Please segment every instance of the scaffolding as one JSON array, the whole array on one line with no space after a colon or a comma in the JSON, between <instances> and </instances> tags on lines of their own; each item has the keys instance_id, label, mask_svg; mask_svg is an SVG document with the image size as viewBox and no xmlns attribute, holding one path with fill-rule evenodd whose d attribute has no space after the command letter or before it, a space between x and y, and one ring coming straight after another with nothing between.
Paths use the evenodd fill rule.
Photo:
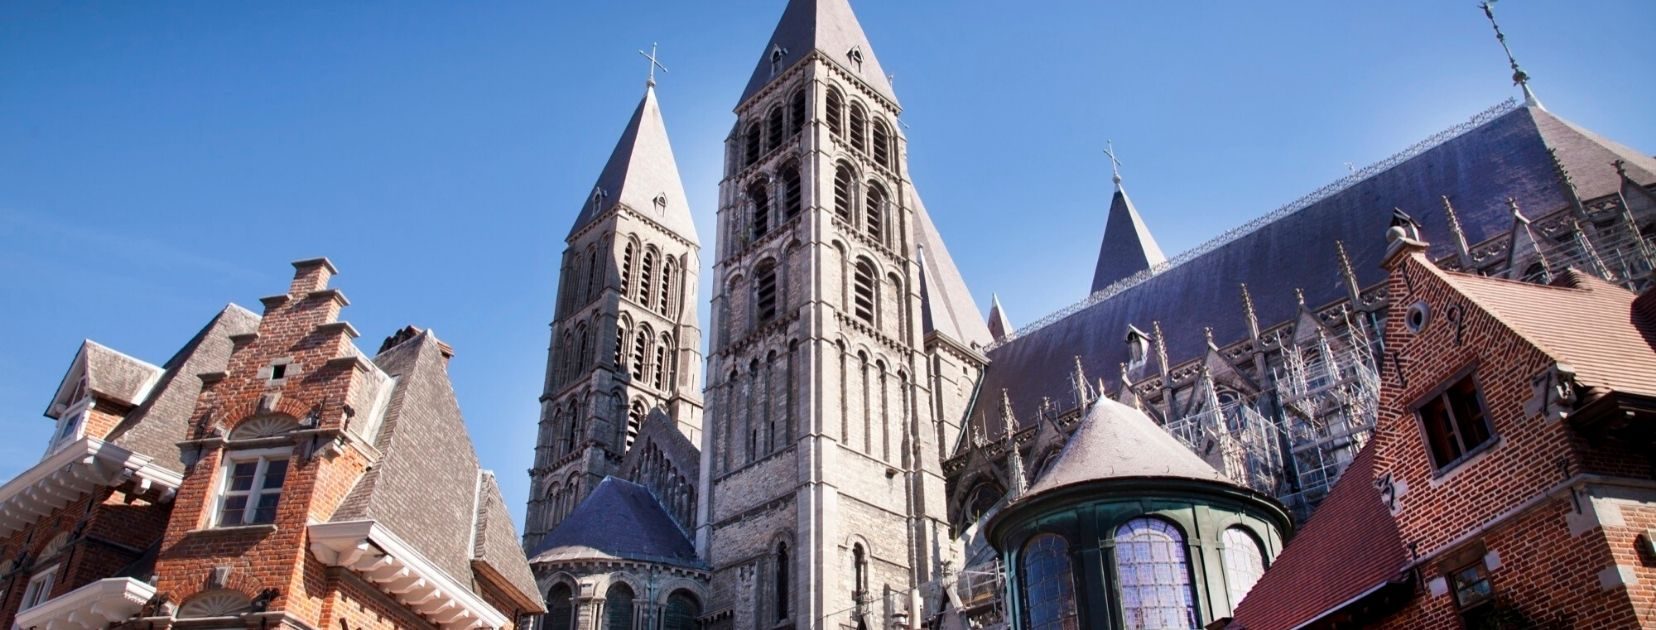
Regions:
<instances>
[{"instance_id":1,"label":"scaffolding","mask_svg":"<svg viewBox=\"0 0 1656 630\"><path fill-rule=\"evenodd\" d=\"M1164 428L1216 469L1237 483L1267 495L1276 496L1284 489L1285 474L1282 446L1284 436L1276 424L1245 403L1238 401L1220 405L1208 405L1201 411L1167 424Z\"/></svg>"}]
</instances>

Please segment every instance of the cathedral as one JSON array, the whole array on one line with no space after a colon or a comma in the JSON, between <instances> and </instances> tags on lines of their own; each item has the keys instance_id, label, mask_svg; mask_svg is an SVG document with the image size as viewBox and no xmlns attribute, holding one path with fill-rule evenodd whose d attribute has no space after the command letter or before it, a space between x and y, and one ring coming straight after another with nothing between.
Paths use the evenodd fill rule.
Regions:
<instances>
[{"instance_id":1,"label":"cathedral","mask_svg":"<svg viewBox=\"0 0 1656 630\"><path fill-rule=\"evenodd\" d=\"M1072 306L1017 329L997 299L986 316L977 307L910 176L898 95L846 0L790 0L736 103L719 191L710 296L696 296L702 251L651 80L594 187L578 202L560 273L523 544L547 602L543 628L1076 628L1076 618L1031 620L1021 551L1005 548L1024 529L1082 508L1049 504L1056 495L1097 502L1099 493L1158 509L1169 524L1227 511L1250 523L1245 533L1209 526L1187 544L1212 546L1262 573L1372 440L1383 395L1390 291L1383 267L1388 229L1401 224L1433 236L1427 257L1442 270L1542 284L1579 272L1634 292L1650 283L1656 222L1656 161L1548 112L1513 63L1523 94L1181 255L1166 257L1116 174L1093 280ZM1195 627L1230 619L1242 594L1217 577L1235 567L1217 562L1195 571L1193 596L1110 613L1129 627ZM1125 434L1169 458L1104 462ZM1171 544L1179 535L1148 526L1119 534ZM712 300L705 358L696 300Z\"/></svg>"}]
</instances>

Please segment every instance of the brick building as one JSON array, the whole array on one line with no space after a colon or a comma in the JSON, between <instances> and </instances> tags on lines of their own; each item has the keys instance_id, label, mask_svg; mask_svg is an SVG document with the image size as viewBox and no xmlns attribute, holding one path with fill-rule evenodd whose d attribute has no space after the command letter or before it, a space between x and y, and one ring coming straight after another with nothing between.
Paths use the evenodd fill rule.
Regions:
<instances>
[{"instance_id":1,"label":"brick building","mask_svg":"<svg viewBox=\"0 0 1656 630\"><path fill-rule=\"evenodd\" d=\"M1656 291L1632 292L1574 268L1559 270L1548 284L1526 283L1443 270L1428 259L1415 227L1405 222L1391 230L1387 290L1393 301L1386 325L1382 396L1375 438L1299 537L1292 541L1237 611L1233 626L1255 630L1303 627L1629 628L1656 625L1656 428Z\"/></svg>"},{"instance_id":2,"label":"brick building","mask_svg":"<svg viewBox=\"0 0 1656 630\"><path fill-rule=\"evenodd\" d=\"M325 258L294 262L296 273L285 293L263 299L263 316L231 304L161 367L89 343L83 344L46 412L59 423L44 459L0 489L0 625L22 628L182 627L403 628L509 628L543 609L493 474L478 467L446 372L453 351L430 332L409 327L391 336L371 359L352 342L358 333L338 315L349 302L328 284L336 269Z\"/></svg>"}]
</instances>

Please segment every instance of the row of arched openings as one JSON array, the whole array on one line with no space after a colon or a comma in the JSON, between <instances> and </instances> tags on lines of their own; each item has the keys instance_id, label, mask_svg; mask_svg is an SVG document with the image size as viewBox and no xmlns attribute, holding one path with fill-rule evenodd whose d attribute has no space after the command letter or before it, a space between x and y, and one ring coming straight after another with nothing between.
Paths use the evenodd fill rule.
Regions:
<instances>
[{"instance_id":1,"label":"row of arched openings","mask_svg":"<svg viewBox=\"0 0 1656 630\"><path fill-rule=\"evenodd\" d=\"M775 103L768 110L763 119L753 120L747 126L743 134L743 167L749 167L758 163L763 156L778 149L788 140L796 136L803 130L806 119L806 93L803 88L793 92L785 103Z\"/></svg>"},{"instance_id":2,"label":"row of arched openings","mask_svg":"<svg viewBox=\"0 0 1656 630\"><path fill-rule=\"evenodd\" d=\"M1117 527L1113 536L1115 585L1125 629L1198 628L1192 570L1183 531L1167 520L1140 516ZM1074 567L1068 541L1060 534L1044 533L1027 540L1022 549L1020 567L1025 630L1064 630L1079 627ZM1227 527L1222 536L1226 583L1233 605L1242 599L1265 571L1264 552L1256 536L1240 526Z\"/></svg>"},{"instance_id":3,"label":"row of arched openings","mask_svg":"<svg viewBox=\"0 0 1656 630\"><path fill-rule=\"evenodd\" d=\"M618 321L615 350L613 361L618 371L630 375L635 384L648 384L659 391L667 391L674 382L676 364L674 360L676 345L673 335L667 332L657 335L648 323L640 325L634 331L630 321L624 317Z\"/></svg>"},{"instance_id":4,"label":"row of arched openings","mask_svg":"<svg viewBox=\"0 0 1656 630\"><path fill-rule=\"evenodd\" d=\"M670 317L674 316L681 292L677 285L680 281L679 262L674 256L666 255L653 245L643 245L630 239L623 250L620 270L622 295L648 308ZM633 268L636 260L637 268Z\"/></svg>"},{"instance_id":5,"label":"row of arched openings","mask_svg":"<svg viewBox=\"0 0 1656 630\"><path fill-rule=\"evenodd\" d=\"M752 463L786 447L793 439L792 425L799 343L793 340L784 354L772 349L762 358L753 358L745 370L733 369L724 384L722 395L726 397L729 409L735 412L726 415L724 457L719 460L724 471L734 470Z\"/></svg>"},{"instance_id":6,"label":"row of arched openings","mask_svg":"<svg viewBox=\"0 0 1656 630\"><path fill-rule=\"evenodd\" d=\"M635 630L642 615L636 594L630 585L618 581L606 591L603 606L604 611L600 619L600 627L604 630ZM681 589L670 593L661 611L661 630L697 630L701 607L698 599L688 591ZM580 630L573 592L569 584L560 581L548 591L546 621L544 627L548 630Z\"/></svg>"},{"instance_id":7,"label":"row of arched openings","mask_svg":"<svg viewBox=\"0 0 1656 630\"><path fill-rule=\"evenodd\" d=\"M841 406L841 445L888 462L898 453L900 437L907 418L910 401L909 375L901 368L892 375L884 359L871 357L866 351L858 350L853 357L843 343L838 343Z\"/></svg>"},{"instance_id":8,"label":"row of arched openings","mask_svg":"<svg viewBox=\"0 0 1656 630\"><path fill-rule=\"evenodd\" d=\"M885 121L877 117L872 117L861 102L846 99L837 89L829 88L826 98L824 117L831 134L846 141L856 151L871 158L876 164L895 171L895 135Z\"/></svg>"},{"instance_id":9,"label":"row of arched openings","mask_svg":"<svg viewBox=\"0 0 1656 630\"><path fill-rule=\"evenodd\" d=\"M774 177L758 177L743 191L748 202L749 232L748 236L755 242L770 232L772 228L788 221L803 213L803 193L801 181L801 165L796 161L791 161L777 170ZM734 236L742 237L739 228ZM737 238L742 241L749 239Z\"/></svg>"},{"instance_id":10,"label":"row of arched openings","mask_svg":"<svg viewBox=\"0 0 1656 630\"><path fill-rule=\"evenodd\" d=\"M892 224L892 195L880 181L870 179L859 185L859 178L854 167L847 162L841 161L836 164L834 179L834 213L837 218L884 246L892 246L887 226Z\"/></svg>"},{"instance_id":11,"label":"row of arched openings","mask_svg":"<svg viewBox=\"0 0 1656 630\"><path fill-rule=\"evenodd\" d=\"M568 516L583 497L580 490L580 474L576 472L571 474L562 484L555 481L547 488L544 500L547 504L544 510L546 520L545 529L550 530Z\"/></svg>"}]
</instances>

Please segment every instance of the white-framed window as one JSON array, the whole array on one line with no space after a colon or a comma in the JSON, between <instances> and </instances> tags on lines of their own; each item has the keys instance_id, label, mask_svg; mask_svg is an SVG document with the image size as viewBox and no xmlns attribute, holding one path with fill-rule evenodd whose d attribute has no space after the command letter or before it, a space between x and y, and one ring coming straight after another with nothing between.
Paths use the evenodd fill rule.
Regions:
<instances>
[{"instance_id":1,"label":"white-framed window","mask_svg":"<svg viewBox=\"0 0 1656 630\"><path fill-rule=\"evenodd\" d=\"M65 446L81 439L85 432L86 419L92 407L92 398L88 396L73 404L59 415L58 423L45 456L49 456Z\"/></svg>"},{"instance_id":2,"label":"white-framed window","mask_svg":"<svg viewBox=\"0 0 1656 630\"><path fill-rule=\"evenodd\" d=\"M226 453L222 467L214 526L225 527L274 523L281 492L289 467L291 450L286 448L244 451L231 451Z\"/></svg>"},{"instance_id":3,"label":"white-framed window","mask_svg":"<svg viewBox=\"0 0 1656 630\"><path fill-rule=\"evenodd\" d=\"M50 599L55 581L55 574L60 566L54 565L48 568L36 572L30 579L23 596L19 611L30 609L39 605Z\"/></svg>"}]
</instances>

